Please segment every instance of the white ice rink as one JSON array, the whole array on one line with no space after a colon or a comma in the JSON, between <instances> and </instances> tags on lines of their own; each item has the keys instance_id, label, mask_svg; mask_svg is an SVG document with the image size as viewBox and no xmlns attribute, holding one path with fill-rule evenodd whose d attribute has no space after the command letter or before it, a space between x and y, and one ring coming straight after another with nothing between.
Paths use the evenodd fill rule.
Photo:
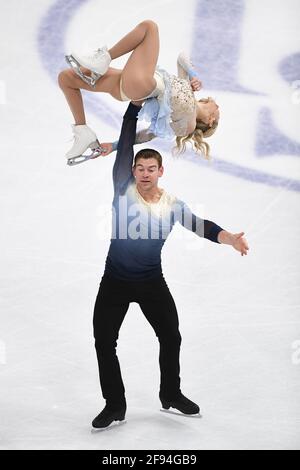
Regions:
<instances>
[{"instance_id":1,"label":"white ice rink","mask_svg":"<svg viewBox=\"0 0 300 470\"><path fill-rule=\"evenodd\" d=\"M300 175L300 4L298 0L215 0L126 0L28 0L24 2L11 0L0 5L0 184L1 244L0 279L0 449L300 449L300 347L299 290L300 232L299 213ZM64 54L79 46L111 45L143 19L151 18L159 24L161 48L158 64L175 74L177 53L183 49L190 51L205 86L198 96L214 96L222 110L218 132L210 140L213 158L211 164L189 152L174 161L168 141L153 141L153 147L162 152L166 169L160 185L187 202L200 215L235 233L244 231L251 250L243 258L233 248L197 238L177 226L163 248L163 271L177 305L182 338L181 359L181 390L201 407L202 419L160 413L158 340L136 303L131 305L120 332L118 351L127 396L127 424L101 433L91 433L91 421L105 405L100 391L92 328L93 308L109 244L112 185L111 175L114 158L97 159L72 168L66 165L64 155L70 147L72 117L55 78L64 65ZM114 101L110 96L88 93L84 95L88 122L102 141L116 140L127 104ZM127 57L116 60L114 66L122 66Z\"/></svg>"}]
</instances>

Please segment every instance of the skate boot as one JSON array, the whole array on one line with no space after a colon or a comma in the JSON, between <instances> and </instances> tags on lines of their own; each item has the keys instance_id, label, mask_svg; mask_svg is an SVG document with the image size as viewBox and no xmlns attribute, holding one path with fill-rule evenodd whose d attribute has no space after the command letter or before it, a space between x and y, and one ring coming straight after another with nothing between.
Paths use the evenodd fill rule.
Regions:
<instances>
[{"instance_id":1,"label":"skate boot","mask_svg":"<svg viewBox=\"0 0 300 470\"><path fill-rule=\"evenodd\" d=\"M199 406L187 398L181 393L173 400L168 400L164 398L160 395L160 399L163 407L163 411L167 411L170 407L180 411L182 413L186 415L195 415L200 416L200 410Z\"/></svg>"},{"instance_id":2,"label":"skate boot","mask_svg":"<svg viewBox=\"0 0 300 470\"><path fill-rule=\"evenodd\" d=\"M182 51L178 56L177 61L180 66L188 73L190 79L192 79L194 77L198 77L198 73L196 72L195 68L188 55L186 52Z\"/></svg>"},{"instance_id":3,"label":"skate boot","mask_svg":"<svg viewBox=\"0 0 300 470\"><path fill-rule=\"evenodd\" d=\"M68 165L74 165L99 156L103 150L101 147L96 135L87 125L72 125L72 129L74 137L74 142L72 148L67 152L66 156ZM92 151L92 153L88 155L83 154L89 147Z\"/></svg>"},{"instance_id":4,"label":"skate boot","mask_svg":"<svg viewBox=\"0 0 300 470\"><path fill-rule=\"evenodd\" d=\"M116 425L125 423L126 404L115 407L111 407L107 404L105 407L97 417L96 416L92 422L93 428L99 430L103 430ZM114 423L115 420L118 423Z\"/></svg>"},{"instance_id":5,"label":"skate boot","mask_svg":"<svg viewBox=\"0 0 300 470\"><path fill-rule=\"evenodd\" d=\"M73 53L65 56L67 62L82 79L89 85L94 88L97 81L100 78L107 72L110 63L112 59L107 49L106 45L90 54ZM80 67L85 67L91 71L91 76L85 75L82 71Z\"/></svg>"}]
</instances>

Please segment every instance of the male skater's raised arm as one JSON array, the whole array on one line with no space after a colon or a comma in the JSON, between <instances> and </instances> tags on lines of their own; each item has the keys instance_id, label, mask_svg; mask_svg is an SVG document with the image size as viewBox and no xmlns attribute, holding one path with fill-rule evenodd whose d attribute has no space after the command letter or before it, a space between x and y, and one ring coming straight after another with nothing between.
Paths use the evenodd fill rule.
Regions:
<instances>
[{"instance_id":1,"label":"male skater's raised arm","mask_svg":"<svg viewBox=\"0 0 300 470\"><path fill-rule=\"evenodd\" d=\"M118 144L116 157L113 169L113 174L114 192L115 196L118 194L124 194L129 184L134 178L132 173L132 169L134 154L133 146L135 142L136 135L137 117L141 107L130 102L126 111L123 117L123 121Z\"/></svg>"}]
</instances>

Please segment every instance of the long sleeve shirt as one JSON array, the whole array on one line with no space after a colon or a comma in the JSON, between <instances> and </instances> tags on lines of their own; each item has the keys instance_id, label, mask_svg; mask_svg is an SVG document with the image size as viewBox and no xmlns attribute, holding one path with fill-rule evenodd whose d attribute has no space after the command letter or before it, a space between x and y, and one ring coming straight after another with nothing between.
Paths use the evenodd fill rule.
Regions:
<instances>
[{"instance_id":1,"label":"long sleeve shirt","mask_svg":"<svg viewBox=\"0 0 300 470\"><path fill-rule=\"evenodd\" d=\"M219 243L217 237L222 228L213 222L208 220L202 219L194 214L184 202L164 191L158 203L150 203L144 200L138 190L132 171L134 153L133 148L136 136L137 115L140 108L130 103L124 115L113 172L113 178L114 194L112 212L112 235L104 272L114 278L128 280L153 278L162 274L161 259L161 250L175 223L178 222L186 228L201 237L207 238L213 242Z\"/></svg>"}]
</instances>

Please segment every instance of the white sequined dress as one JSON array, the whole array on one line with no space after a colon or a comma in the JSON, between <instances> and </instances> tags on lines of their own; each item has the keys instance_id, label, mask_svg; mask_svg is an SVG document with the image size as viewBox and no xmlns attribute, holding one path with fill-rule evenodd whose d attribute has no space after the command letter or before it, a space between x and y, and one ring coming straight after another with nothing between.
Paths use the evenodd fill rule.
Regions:
<instances>
[{"instance_id":1,"label":"white sequined dress","mask_svg":"<svg viewBox=\"0 0 300 470\"><path fill-rule=\"evenodd\" d=\"M150 140L155 137L168 138L174 138L174 136L185 136L192 132L195 126L196 114L196 100L190 84L189 75L177 61L178 76L170 74L165 70L159 67L155 68L162 76L164 81L165 87L164 91L159 96L152 98L146 100L139 114L139 118L150 122L150 127L137 133L137 138L136 143L141 143Z\"/></svg>"}]
</instances>

